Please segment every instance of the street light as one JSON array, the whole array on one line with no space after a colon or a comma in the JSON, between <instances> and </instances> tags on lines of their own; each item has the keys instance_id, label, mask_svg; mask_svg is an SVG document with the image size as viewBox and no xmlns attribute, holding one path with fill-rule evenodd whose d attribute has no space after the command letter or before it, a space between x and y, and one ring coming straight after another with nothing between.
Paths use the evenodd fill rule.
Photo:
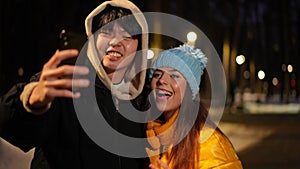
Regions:
<instances>
[{"instance_id":1,"label":"street light","mask_svg":"<svg viewBox=\"0 0 300 169\"><path fill-rule=\"evenodd\" d=\"M189 32L187 35L187 40L191 42L193 42L197 40L197 34L194 32Z\"/></svg>"},{"instance_id":2,"label":"street light","mask_svg":"<svg viewBox=\"0 0 300 169\"><path fill-rule=\"evenodd\" d=\"M147 52L147 59L149 60L153 58L154 56L154 52L150 49L148 49Z\"/></svg>"},{"instance_id":3,"label":"street light","mask_svg":"<svg viewBox=\"0 0 300 169\"><path fill-rule=\"evenodd\" d=\"M275 86L277 86L279 82L278 79L279 78L274 77L272 80L272 84Z\"/></svg>"},{"instance_id":4,"label":"street light","mask_svg":"<svg viewBox=\"0 0 300 169\"><path fill-rule=\"evenodd\" d=\"M262 80L265 78L265 72L262 70L261 69L258 73L258 77L261 81Z\"/></svg>"},{"instance_id":5,"label":"street light","mask_svg":"<svg viewBox=\"0 0 300 169\"><path fill-rule=\"evenodd\" d=\"M293 70L293 66L289 64L287 67L288 72L291 73Z\"/></svg>"},{"instance_id":6,"label":"street light","mask_svg":"<svg viewBox=\"0 0 300 169\"><path fill-rule=\"evenodd\" d=\"M243 88L244 82L243 83L243 78L241 78L247 76L247 73L245 73L246 71L246 65L244 64L245 60L245 56L243 55L238 55L235 60L238 65L240 65L242 66L238 69L240 69L239 73L240 71L239 76L239 83L241 84L239 84L241 88ZM247 79L246 77L245 79Z\"/></svg>"},{"instance_id":7,"label":"street light","mask_svg":"<svg viewBox=\"0 0 300 169\"><path fill-rule=\"evenodd\" d=\"M243 55L238 55L236 58L236 62L238 65L242 65L245 61L245 56Z\"/></svg>"},{"instance_id":8,"label":"street light","mask_svg":"<svg viewBox=\"0 0 300 169\"><path fill-rule=\"evenodd\" d=\"M195 32L191 31L192 32L187 33L187 44L194 47L195 45L195 43L197 39L197 34Z\"/></svg>"}]
</instances>

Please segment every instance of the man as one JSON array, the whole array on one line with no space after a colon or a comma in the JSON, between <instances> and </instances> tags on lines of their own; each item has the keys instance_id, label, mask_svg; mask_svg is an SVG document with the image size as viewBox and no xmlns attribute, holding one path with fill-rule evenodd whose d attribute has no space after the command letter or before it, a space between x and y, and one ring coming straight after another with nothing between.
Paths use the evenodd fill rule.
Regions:
<instances>
[{"instance_id":1,"label":"man","mask_svg":"<svg viewBox=\"0 0 300 169\"><path fill-rule=\"evenodd\" d=\"M98 145L91 134L82 124L82 117L87 124L89 119L94 114L100 114L113 129L122 134L138 138L143 136L143 124L129 120L123 116L124 112L130 112L134 109L127 109L132 103L139 112L146 108L138 98L143 89L146 73L146 51L148 44L147 25L144 16L140 14L140 10L132 3L126 0L112 0L103 3L90 13L86 20L86 32L89 40L80 53L76 65L60 65L64 60L78 56L78 50L58 50L44 66L40 74L33 76L30 83L12 88L1 100L1 107L7 107L3 113L11 113L9 121L4 125L2 137L24 151L37 147L37 153L43 154L50 168L57 169L62 168L85 169L106 167L116 169L126 169L143 168L147 161L143 158L124 157L121 153L111 151ZM113 150L118 146L122 145L122 141L114 137L111 141ZM107 133L101 131L97 128L93 128L98 136L105 140ZM76 104L84 105L83 112L78 114ZM71 74L72 78L68 78Z\"/></svg>"}]
</instances>

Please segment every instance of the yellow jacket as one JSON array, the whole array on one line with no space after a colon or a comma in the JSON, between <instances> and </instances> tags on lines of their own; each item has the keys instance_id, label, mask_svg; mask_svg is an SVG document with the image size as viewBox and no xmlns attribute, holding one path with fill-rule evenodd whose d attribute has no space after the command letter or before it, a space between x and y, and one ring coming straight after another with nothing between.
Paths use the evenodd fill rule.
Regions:
<instances>
[{"instance_id":1,"label":"yellow jacket","mask_svg":"<svg viewBox=\"0 0 300 169\"><path fill-rule=\"evenodd\" d=\"M200 146L199 148L200 156L199 160L196 165L200 169L243 169L241 162L236 154L234 149L231 143L228 138L217 130L210 128L205 128L201 129L199 138ZM170 129L175 120L177 115L176 116L171 118L171 119L161 126L156 122L148 124L147 136L152 149L146 148L148 154L150 159L150 162L158 167L159 167L156 161L159 157L161 161L167 164L172 168L172 162L169 162L168 158L172 149L172 145L166 145L166 140L170 140L172 137L174 130ZM159 156L160 146L167 147L169 149L160 155ZM170 132L160 133L162 127L164 129L168 128Z\"/></svg>"},{"instance_id":2,"label":"yellow jacket","mask_svg":"<svg viewBox=\"0 0 300 169\"><path fill-rule=\"evenodd\" d=\"M222 134L218 131L211 128L206 128L208 129L203 129L200 133L200 137L202 138L208 136L207 140L205 141L206 138L202 139L200 139L200 160L198 166L202 169L212 169L210 168L219 169L241 169L243 168L241 162L238 158L232 145L228 138Z\"/></svg>"}]
</instances>

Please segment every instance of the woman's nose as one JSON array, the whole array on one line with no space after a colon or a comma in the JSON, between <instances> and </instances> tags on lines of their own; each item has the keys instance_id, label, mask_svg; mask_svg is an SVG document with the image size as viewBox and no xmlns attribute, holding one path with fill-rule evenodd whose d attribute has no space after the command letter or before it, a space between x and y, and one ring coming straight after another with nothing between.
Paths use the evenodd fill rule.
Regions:
<instances>
[{"instance_id":1,"label":"woman's nose","mask_svg":"<svg viewBox=\"0 0 300 169\"><path fill-rule=\"evenodd\" d=\"M169 78L168 74L167 73L163 73L159 79L158 82L162 84L168 84Z\"/></svg>"}]
</instances>

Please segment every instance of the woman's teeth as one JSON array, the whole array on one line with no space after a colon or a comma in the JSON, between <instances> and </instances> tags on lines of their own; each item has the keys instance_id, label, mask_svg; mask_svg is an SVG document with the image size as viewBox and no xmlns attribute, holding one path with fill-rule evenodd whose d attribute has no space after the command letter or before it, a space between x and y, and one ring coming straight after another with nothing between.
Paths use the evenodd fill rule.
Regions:
<instances>
[{"instance_id":1,"label":"woman's teeth","mask_svg":"<svg viewBox=\"0 0 300 169\"><path fill-rule=\"evenodd\" d=\"M172 94L172 93L165 91L161 91L160 89L157 93L158 96L160 97L167 96L171 96Z\"/></svg>"}]
</instances>

